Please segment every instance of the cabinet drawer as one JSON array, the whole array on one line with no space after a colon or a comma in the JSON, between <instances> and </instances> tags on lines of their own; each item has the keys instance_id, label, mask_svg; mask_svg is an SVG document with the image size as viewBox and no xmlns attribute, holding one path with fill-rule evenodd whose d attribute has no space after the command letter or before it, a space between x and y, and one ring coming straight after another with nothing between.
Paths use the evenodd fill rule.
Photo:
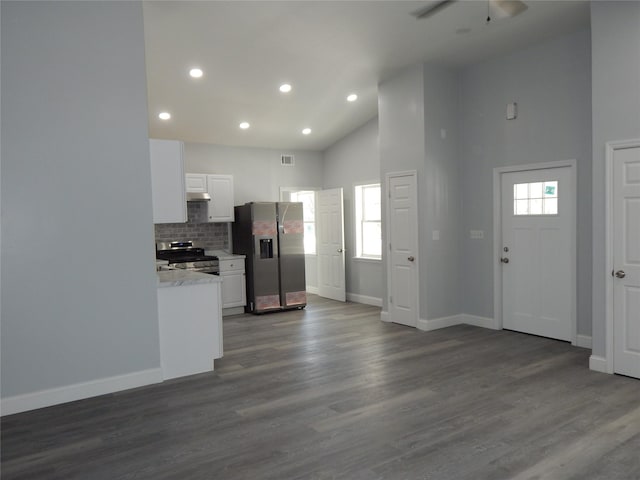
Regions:
<instances>
[{"instance_id":1,"label":"cabinet drawer","mask_svg":"<svg viewBox=\"0 0 640 480\"><path fill-rule=\"evenodd\" d=\"M244 271L245 267L244 259L240 258L241 259L231 259L219 260L219 265L220 273L228 272L233 271Z\"/></svg>"}]
</instances>

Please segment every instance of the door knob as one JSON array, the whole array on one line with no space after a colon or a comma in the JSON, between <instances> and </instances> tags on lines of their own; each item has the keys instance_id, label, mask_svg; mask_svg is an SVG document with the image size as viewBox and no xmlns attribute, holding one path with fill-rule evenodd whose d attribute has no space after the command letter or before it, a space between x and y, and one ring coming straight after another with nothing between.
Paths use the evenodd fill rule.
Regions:
<instances>
[{"instance_id":1,"label":"door knob","mask_svg":"<svg viewBox=\"0 0 640 480\"><path fill-rule=\"evenodd\" d=\"M344 251L342 250L344 249L341 248L337 249L337 251L338 253L342 253Z\"/></svg>"},{"instance_id":2,"label":"door knob","mask_svg":"<svg viewBox=\"0 0 640 480\"><path fill-rule=\"evenodd\" d=\"M506 258L501 258L500 261L505 264L509 263L509 258L504 257Z\"/></svg>"},{"instance_id":3,"label":"door knob","mask_svg":"<svg viewBox=\"0 0 640 480\"><path fill-rule=\"evenodd\" d=\"M415 259L414 256L410 256L406 259L409 260L407 261L414 262Z\"/></svg>"},{"instance_id":4,"label":"door knob","mask_svg":"<svg viewBox=\"0 0 640 480\"><path fill-rule=\"evenodd\" d=\"M620 270L615 272L615 277L620 278L625 278L626 274L623 270Z\"/></svg>"}]
</instances>

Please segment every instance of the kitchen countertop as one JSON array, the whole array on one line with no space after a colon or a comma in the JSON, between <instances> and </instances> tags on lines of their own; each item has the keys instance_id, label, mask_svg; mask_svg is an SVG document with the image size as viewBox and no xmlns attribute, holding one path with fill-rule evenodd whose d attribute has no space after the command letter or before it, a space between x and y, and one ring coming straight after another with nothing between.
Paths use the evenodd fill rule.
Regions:
<instances>
[{"instance_id":1,"label":"kitchen countertop","mask_svg":"<svg viewBox=\"0 0 640 480\"><path fill-rule=\"evenodd\" d=\"M173 270L165 270L157 272L158 282L158 287L167 287L182 286L213 283L221 283L222 281L221 277L197 272L187 271L180 269Z\"/></svg>"},{"instance_id":2,"label":"kitchen countertop","mask_svg":"<svg viewBox=\"0 0 640 480\"><path fill-rule=\"evenodd\" d=\"M219 261L220 260L246 259L246 255L230 253L222 250L206 250L204 255L210 255L218 257Z\"/></svg>"}]
</instances>

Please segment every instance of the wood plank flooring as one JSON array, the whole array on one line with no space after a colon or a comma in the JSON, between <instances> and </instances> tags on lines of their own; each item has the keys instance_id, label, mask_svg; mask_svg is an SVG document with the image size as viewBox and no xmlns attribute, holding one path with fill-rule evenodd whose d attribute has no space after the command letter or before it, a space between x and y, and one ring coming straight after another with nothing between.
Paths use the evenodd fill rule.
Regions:
<instances>
[{"instance_id":1,"label":"wood plank flooring","mask_svg":"<svg viewBox=\"0 0 640 480\"><path fill-rule=\"evenodd\" d=\"M224 319L225 357L216 363L216 372L2 418L2 480L226 479L407 479L470 479L640 480L640 380L588 371L589 351L556 341L513 332L458 326L430 332L379 322L379 308L356 304L344 304L311 296L307 309L260 316L245 315Z\"/></svg>"}]
</instances>

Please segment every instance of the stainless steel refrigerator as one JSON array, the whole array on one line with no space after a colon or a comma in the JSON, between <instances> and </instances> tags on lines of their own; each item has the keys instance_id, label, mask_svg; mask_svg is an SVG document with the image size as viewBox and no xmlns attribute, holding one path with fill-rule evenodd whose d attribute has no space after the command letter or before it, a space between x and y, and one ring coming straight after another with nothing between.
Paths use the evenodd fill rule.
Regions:
<instances>
[{"instance_id":1,"label":"stainless steel refrigerator","mask_svg":"<svg viewBox=\"0 0 640 480\"><path fill-rule=\"evenodd\" d=\"M306 307L304 241L303 204L296 202L252 202L235 208L235 219L232 232L234 253L245 254L247 298L246 312L259 313L284 309L301 308Z\"/></svg>"}]
</instances>

